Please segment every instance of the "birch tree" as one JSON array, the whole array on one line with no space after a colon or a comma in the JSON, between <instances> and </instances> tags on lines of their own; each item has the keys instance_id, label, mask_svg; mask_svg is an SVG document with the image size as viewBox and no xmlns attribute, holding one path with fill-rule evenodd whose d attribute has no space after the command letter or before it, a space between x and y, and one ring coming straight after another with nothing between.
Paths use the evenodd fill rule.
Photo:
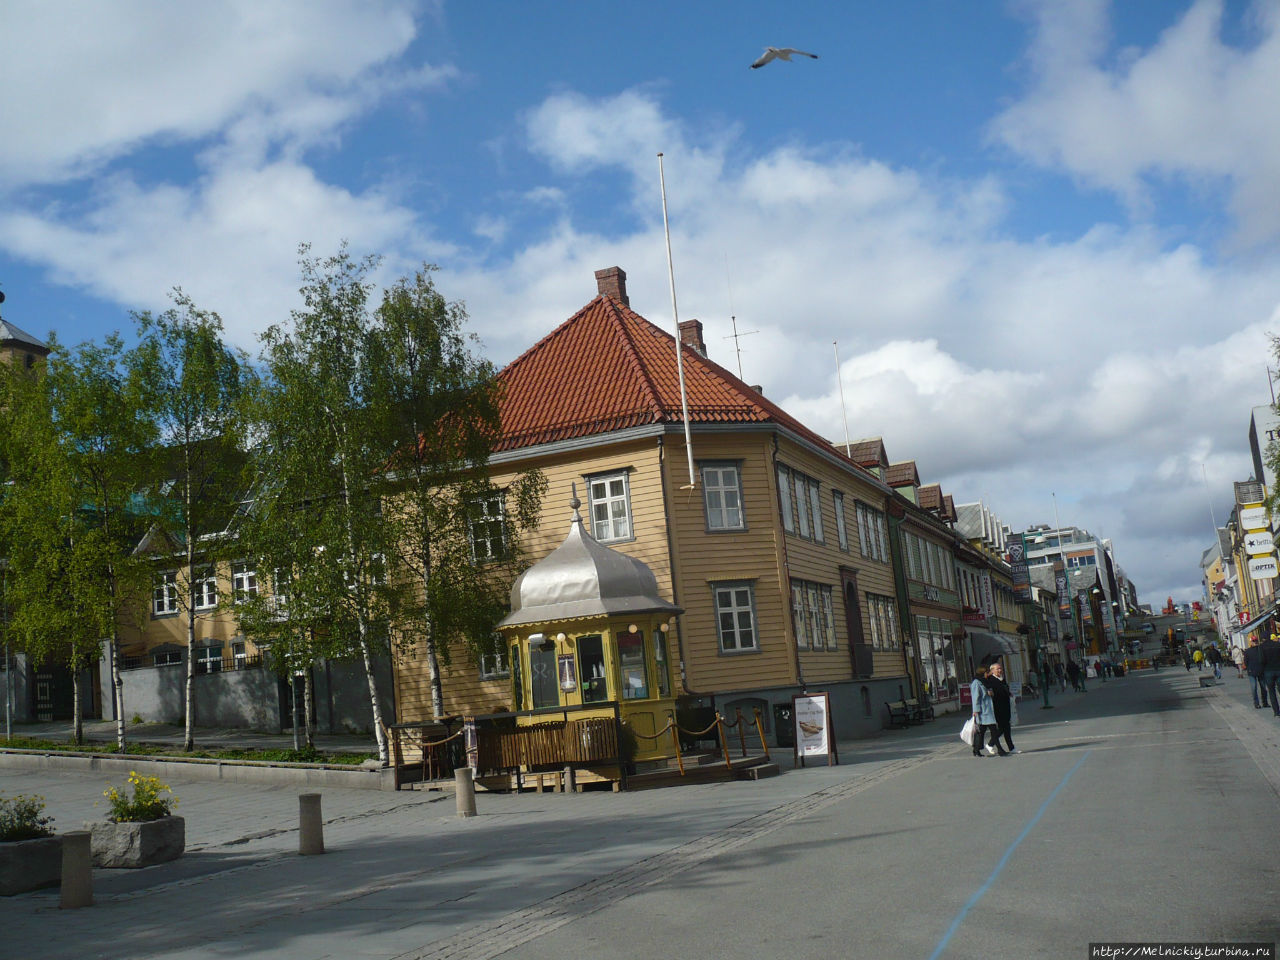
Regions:
<instances>
[{"instance_id":1,"label":"birch tree","mask_svg":"<svg viewBox=\"0 0 1280 960\"><path fill-rule=\"evenodd\" d=\"M197 620L203 610L210 616L217 607L215 565L228 557L224 533L243 494L246 477L242 452L247 436L246 400L255 378L246 357L228 348L222 339L223 325L218 314L200 309L179 289L172 294L176 307L156 316L146 313L136 315L140 355L153 400L152 414L159 432L161 471L165 474L167 493L156 522L161 548L180 556L186 576L175 583L177 606L184 616L188 656L184 693L184 751L194 750Z\"/></svg>"}]
</instances>

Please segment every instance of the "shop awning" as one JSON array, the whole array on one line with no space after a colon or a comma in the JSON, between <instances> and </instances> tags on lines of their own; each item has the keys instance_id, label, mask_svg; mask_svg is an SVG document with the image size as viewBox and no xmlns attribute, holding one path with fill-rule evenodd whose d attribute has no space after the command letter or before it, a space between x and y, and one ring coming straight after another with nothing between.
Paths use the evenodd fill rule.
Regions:
<instances>
[{"instance_id":1,"label":"shop awning","mask_svg":"<svg viewBox=\"0 0 1280 960\"><path fill-rule=\"evenodd\" d=\"M1276 614L1277 608L1272 606L1261 614L1232 631L1235 634L1245 635L1257 626L1257 625Z\"/></svg>"},{"instance_id":2,"label":"shop awning","mask_svg":"<svg viewBox=\"0 0 1280 960\"><path fill-rule=\"evenodd\" d=\"M1002 634L967 629L975 664L987 664L1006 657L1016 658L1018 654L1018 648L1015 639Z\"/></svg>"}]
</instances>

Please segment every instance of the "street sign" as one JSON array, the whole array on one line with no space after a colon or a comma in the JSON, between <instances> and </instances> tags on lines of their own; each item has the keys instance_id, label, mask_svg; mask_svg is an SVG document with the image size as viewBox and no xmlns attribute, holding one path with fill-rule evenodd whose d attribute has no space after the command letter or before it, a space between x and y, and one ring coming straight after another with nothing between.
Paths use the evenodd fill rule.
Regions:
<instances>
[{"instance_id":1,"label":"street sign","mask_svg":"<svg viewBox=\"0 0 1280 960\"><path fill-rule=\"evenodd\" d=\"M1240 510L1240 524L1246 531L1261 530L1268 528L1268 522L1265 508L1261 506L1255 506Z\"/></svg>"},{"instance_id":2,"label":"street sign","mask_svg":"<svg viewBox=\"0 0 1280 960\"><path fill-rule=\"evenodd\" d=\"M1280 571L1277 566L1275 554L1267 557L1252 557L1248 562L1250 577L1255 580L1266 580L1275 579Z\"/></svg>"},{"instance_id":3,"label":"street sign","mask_svg":"<svg viewBox=\"0 0 1280 960\"><path fill-rule=\"evenodd\" d=\"M1274 541L1272 535L1269 531L1257 531L1246 533L1244 539L1244 545L1247 553L1252 556L1273 554L1274 550Z\"/></svg>"}]
</instances>

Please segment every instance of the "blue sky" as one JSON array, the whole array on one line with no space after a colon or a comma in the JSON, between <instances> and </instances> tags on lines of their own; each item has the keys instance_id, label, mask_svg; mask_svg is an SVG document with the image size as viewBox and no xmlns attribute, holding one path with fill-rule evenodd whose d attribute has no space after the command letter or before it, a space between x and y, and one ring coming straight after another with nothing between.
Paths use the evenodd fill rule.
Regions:
<instances>
[{"instance_id":1,"label":"blue sky","mask_svg":"<svg viewBox=\"0 0 1280 960\"><path fill-rule=\"evenodd\" d=\"M387 279L431 261L446 295L464 301L491 360L506 363L594 296L593 269L616 264L627 270L633 307L659 325L670 326L656 154L664 152L682 318L702 319L712 357L734 369L729 316L739 318L744 376L827 437L843 437L832 342L838 339L851 436L883 436L891 459L912 459L959 502L983 499L1011 527L1051 521L1054 492L1064 521L1107 536L1147 602L1199 595L1199 556L1229 508L1232 480L1249 477L1246 437L1250 407L1268 401L1266 370L1280 289L1280 7L1274 2L874 3L158 3L73 4L9 1L0 6L0 87L0 271L5 319L34 334L73 342L131 326L130 310L163 309L174 286L221 314L233 341L255 353L256 335L296 305L298 243L384 254ZM767 44L813 50L820 58L747 69Z\"/></svg>"}]
</instances>

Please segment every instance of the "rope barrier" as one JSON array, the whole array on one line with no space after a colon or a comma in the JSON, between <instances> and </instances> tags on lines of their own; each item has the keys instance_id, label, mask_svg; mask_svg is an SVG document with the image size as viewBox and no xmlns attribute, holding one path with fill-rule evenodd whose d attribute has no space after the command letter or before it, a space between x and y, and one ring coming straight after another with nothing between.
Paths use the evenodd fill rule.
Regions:
<instances>
[{"instance_id":1,"label":"rope barrier","mask_svg":"<svg viewBox=\"0 0 1280 960\"><path fill-rule=\"evenodd\" d=\"M423 742L419 745L424 748L440 746L462 737L465 731L460 729L459 731L444 739L436 741Z\"/></svg>"},{"instance_id":2,"label":"rope barrier","mask_svg":"<svg viewBox=\"0 0 1280 960\"><path fill-rule=\"evenodd\" d=\"M633 730L632 732L637 738L641 738L655 740L663 736L671 730L675 723L669 721L667 725L660 731L656 734L652 735L646 735Z\"/></svg>"}]
</instances>

